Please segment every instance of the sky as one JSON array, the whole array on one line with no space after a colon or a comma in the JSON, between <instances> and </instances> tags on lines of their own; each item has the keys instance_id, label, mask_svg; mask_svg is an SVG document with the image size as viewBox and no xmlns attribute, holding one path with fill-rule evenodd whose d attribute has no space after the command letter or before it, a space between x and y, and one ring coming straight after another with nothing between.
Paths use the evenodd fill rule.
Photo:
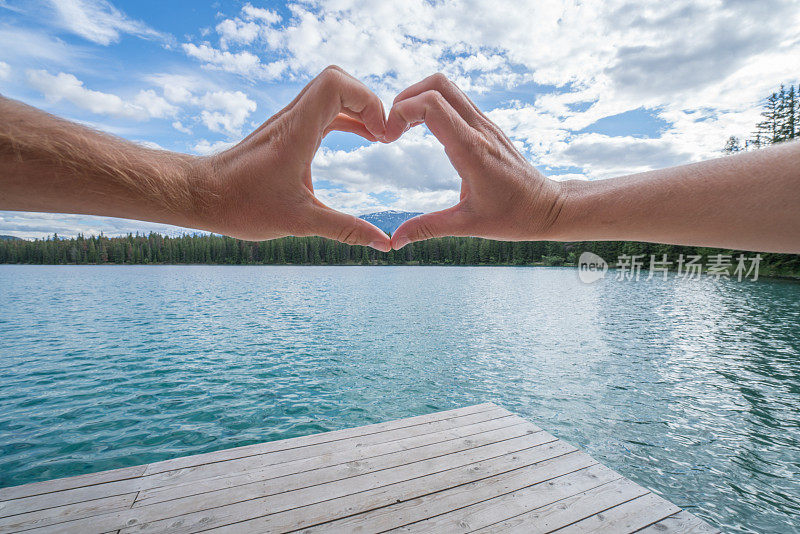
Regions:
<instances>
[{"instance_id":1,"label":"sky","mask_svg":"<svg viewBox=\"0 0 800 534\"><path fill-rule=\"evenodd\" d=\"M760 101L782 83L797 83L800 75L800 3L794 0L627 1L623 0L495 0L491 1L359 0L244 2L81 0L0 0L0 94L149 147L205 155L228 148L288 103L305 84L329 64L339 65L375 91L387 107L400 90L438 71L447 74L495 121L539 170L554 179L601 179L717 157L728 136L748 137L758 119ZM415 128L395 144L371 144L351 134L333 133L326 138L312 165L316 195L330 206L355 215L388 209L429 211L450 206L458 201L459 179L437 141L423 128ZM186 230L165 225L104 217L0 211L0 234L29 238L63 235L160 231L175 235Z\"/></svg>"}]
</instances>

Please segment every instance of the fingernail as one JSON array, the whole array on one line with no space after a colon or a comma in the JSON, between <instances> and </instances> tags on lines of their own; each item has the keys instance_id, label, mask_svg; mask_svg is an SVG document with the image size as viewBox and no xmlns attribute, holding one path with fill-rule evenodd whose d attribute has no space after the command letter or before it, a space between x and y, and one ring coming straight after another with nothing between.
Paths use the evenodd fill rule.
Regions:
<instances>
[{"instance_id":1,"label":"fingernail","mask_svg":"<svg viewBox=\"0 0 800 534\"><path fill-rule=\"evenodd\" d=\"M391 250L391 246L386 247L388 246L387 245L385 241L374 241L368 244L368 246L382 252L387 252Z\"/></svg>"},{"instance_id":2,"label":"fingernail","mask_svg":"<svg viewBox=\"0 0 800 534\"><path fill-rule=\"evenodd\" d=\"M409 239L405 237L401 237L397 239L397 240L393 245L396 250L400 250L401 249L405 246L410 243Z\"/></svg>"}]
</instances>

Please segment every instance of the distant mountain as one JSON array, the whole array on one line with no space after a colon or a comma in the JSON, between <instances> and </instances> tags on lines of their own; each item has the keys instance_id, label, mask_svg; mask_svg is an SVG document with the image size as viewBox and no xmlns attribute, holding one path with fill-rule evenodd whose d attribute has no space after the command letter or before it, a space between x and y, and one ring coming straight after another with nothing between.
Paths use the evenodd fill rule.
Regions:
<instances>
[{"instance_id":1,"label":"distant mountain","mask_svg":"<svg viewBox=\"0 0 800 534\"><path fill-rule=\"evenodd\" d=\"M388 234L391 235L402 223L411 218L421 214L421 212L409 212L393 210L389 210L362 215L359 217L373 224Z\"/></svg>"},{"instance_id":2,"label":"distant mountain","mask_svg":"<svg viewBox=\"0 0 800 534\"><path fill-rule=\"evenodd\" d=\"M0 240L19 240L22 239L14 236L4 235L0 235Z\"/></svg>"}]
</instances>

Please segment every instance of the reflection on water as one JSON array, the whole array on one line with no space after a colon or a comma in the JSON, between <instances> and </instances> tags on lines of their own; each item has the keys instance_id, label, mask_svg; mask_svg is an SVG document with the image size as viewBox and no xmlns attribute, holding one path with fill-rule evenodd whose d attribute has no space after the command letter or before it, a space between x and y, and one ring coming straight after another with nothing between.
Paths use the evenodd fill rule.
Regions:
<instances>
[{"instance_id":1,"label":"reflection on water","mask_svg":"<svg viewBox=\"0 0 800 534\"><path fill-rule=\"evenodd\" d=\"M754 282L663 280L582 284L573 269L541 268L335 267L74 267L1 266L0 275L0 487L415 415L486 401L499 403L579 446L599 460L730 532L799 532L800 505L800 283L762 280Z\"/></svg>"}]
</instances>

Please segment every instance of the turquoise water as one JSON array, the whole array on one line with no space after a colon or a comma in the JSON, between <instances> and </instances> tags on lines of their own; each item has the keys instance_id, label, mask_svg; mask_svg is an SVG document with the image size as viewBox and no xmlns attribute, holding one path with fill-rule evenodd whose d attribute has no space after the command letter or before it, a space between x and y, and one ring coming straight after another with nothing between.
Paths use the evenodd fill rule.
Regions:
<instances>
[{"instance_id":1,"label":"turquoise water","mask_svg":"<svg viewBox=\"0 0 800 534\"><path fill-rule=\"evenodd\" d=\"M496 402L580 447L604 463L730 532L798 532L800 490L800 284L780 281L732 282L662 280L581 284L575 270L566 268L95 266L0 266L0 486L13 485L405 417L487 401Z\"/></svg>"}]
</instances>

